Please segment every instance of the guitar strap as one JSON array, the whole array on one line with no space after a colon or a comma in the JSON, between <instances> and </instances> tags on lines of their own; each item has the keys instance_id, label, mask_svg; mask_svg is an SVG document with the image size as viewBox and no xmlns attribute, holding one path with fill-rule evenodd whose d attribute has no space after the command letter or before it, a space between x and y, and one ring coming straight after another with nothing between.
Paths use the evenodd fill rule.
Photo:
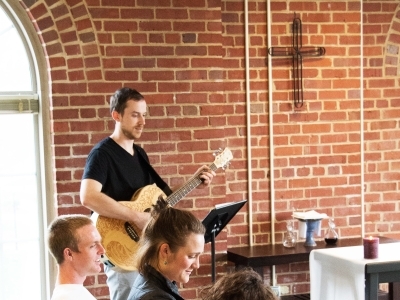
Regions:
<instances>
[{"instance_id":1,"label":"guitar strap","mask_svg":"<svg viewBox=\"0 0 400 300\"><path fill-rule=\"evenodd\" d=\"M151 176L155 182L158 187L168 196L172 194L172 190L170 188L154 169L146 158L145 154L143 153L143 149L138 146L134 144L133 145L137 153L139 153L139 159L144 162L145 165Z\"/></svg>"}]
</instances>

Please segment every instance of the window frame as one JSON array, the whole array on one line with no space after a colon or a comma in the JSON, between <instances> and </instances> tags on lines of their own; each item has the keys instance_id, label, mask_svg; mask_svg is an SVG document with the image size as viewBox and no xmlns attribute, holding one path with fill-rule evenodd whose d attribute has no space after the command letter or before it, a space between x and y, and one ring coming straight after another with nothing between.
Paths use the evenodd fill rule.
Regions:
<instances>
[{"instance_id":1,"label":"window frame","mask_svg":"<svg viewBox=\"0 0 400 300\"><path fill-rule=\"evenodd\" d=\"M38 198L40 202L39 212L41 221L39 225L40 235L40 254L41 268L40 272L42 280L42 294L45 299L50 299L51 292L54 288L57 272L57 266L47 250L46 239L47 227L49 223L57 214L54 196L54 156L52 146L50 103L50 98L49 75L47 71L49 67L41 44L37 33L26 11L18 1L12 0L0 0L0 5L13 22L24 44L28 57L31 68L32 78L32 93L26 92L21 93L9 92L0 92L0 113L30 113L34 115L35 136L37 153L36 165L39 173L38 178Z\"/></svg>"},{"instance_id":2,"label":"window frame","mask_svg":"<svg viewBox=\"0 0 400 300\"><path fill-rule=\"evenodd\" d=\"M23 29L22 25L19 21L18 17L13 13L13 9L7 5L7 2L1 1L0 4L3 9L13 23L16 30L20 36L27 55L28 61L30 68L32 76L31 77L31 84L32 92L25 91L23 92L13 92L15 91L0 92L0 112L28 112L39 113L39 99L37 91L38 87L37 77L38 73L36 70L35 61L33 50L29 40Z\"/></svg>"}]
</instances>

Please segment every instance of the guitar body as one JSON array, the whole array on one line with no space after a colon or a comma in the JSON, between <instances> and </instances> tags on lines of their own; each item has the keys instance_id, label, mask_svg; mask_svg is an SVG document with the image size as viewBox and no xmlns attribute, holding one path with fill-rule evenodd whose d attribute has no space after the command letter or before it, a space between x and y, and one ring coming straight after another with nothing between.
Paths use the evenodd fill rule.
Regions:
<instances>
[{"instance_id":1,"label":"guitar body","mask_svg":"<svg viewBox=\"0 0 400 300\"><path fill-rule=\"evenodd\" d=\"M105 249L104 263L107 264L111 263L112 265L117 266L125 270L131 271L135 270L135 256L138 245L138 239L136 240L132 239L126 228L126 225L130 225L137 235L140 237L141 232L135 225L122 220L110 218L93 213L92 218L102 238L102 243ZM120 201L121 204L139 212L149 211L159 198L161 196L166 197L163 191L154 184L144 187L136 192L130 201Z\"/></svg>"},{"instance_id":2,"label":"guitar body","mask_svg":"<svg viewBox=\"0 0 400 300\"><path fill-rule=\"evenodd\" d=\"M102 258L103 264L113 267L118 267L124 270L131 271L135 270L135 257L141 232L135 225L128 222L117 219L110 218L93 213L92 219L102 238L102 243L105 249L105 253ZM132 209L139 212L151 211L152 205L156 203L160 196L164 199L168 206L173 206L192 190L202 183L199 174L195 174L189 181L167 197L163 191L154 184L146 186L136 192L130 201L119 201L119 203ZM211 170L215 171L218 167L225 167L233 157L231 151L226 147L215 159L213 163L209 166Z\"/></svg>"}]
</instances>

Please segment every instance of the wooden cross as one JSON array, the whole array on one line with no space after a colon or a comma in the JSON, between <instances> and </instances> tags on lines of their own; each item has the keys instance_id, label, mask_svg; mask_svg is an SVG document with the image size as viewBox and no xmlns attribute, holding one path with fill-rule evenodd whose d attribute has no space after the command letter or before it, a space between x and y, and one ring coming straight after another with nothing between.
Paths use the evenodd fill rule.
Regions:
<instances>
[{"instance_id":1,"label":"wooden cross","mask_svg":"<svg viewBox=\"0 0 400 300\"><path fill-rule=\"evenodd\" d=\"M302 27L301 20L295 17L293 20L292 29L293 34L292 41L292 47L272 47L268 49L269 55L274 56L292 56L293 80L293 88L294 104L297 109L303 106L303 90L302 61L303 57L308 56L321 56L325 54L325 47L302 47Z\"/></svg>"}]
</instances>

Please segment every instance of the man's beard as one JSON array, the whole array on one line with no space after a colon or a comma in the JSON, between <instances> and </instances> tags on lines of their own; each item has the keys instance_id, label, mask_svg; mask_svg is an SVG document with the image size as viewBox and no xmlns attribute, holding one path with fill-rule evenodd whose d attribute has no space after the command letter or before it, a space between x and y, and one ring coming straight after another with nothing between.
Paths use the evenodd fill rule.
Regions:
<instances>
[{"instance_id":1,"label":"man's beard","mask_svg":"<svg viewBox=\"0 0 400 300\"><path fill-rule=\"evenodd\" d=\"M134 140L139 138L141 134L138 134L134 135L133 136L132 131L124 129L125 128L120 129L122 130L123 135L127 138L131 140Z\"/></svg>"}]
</instances>

